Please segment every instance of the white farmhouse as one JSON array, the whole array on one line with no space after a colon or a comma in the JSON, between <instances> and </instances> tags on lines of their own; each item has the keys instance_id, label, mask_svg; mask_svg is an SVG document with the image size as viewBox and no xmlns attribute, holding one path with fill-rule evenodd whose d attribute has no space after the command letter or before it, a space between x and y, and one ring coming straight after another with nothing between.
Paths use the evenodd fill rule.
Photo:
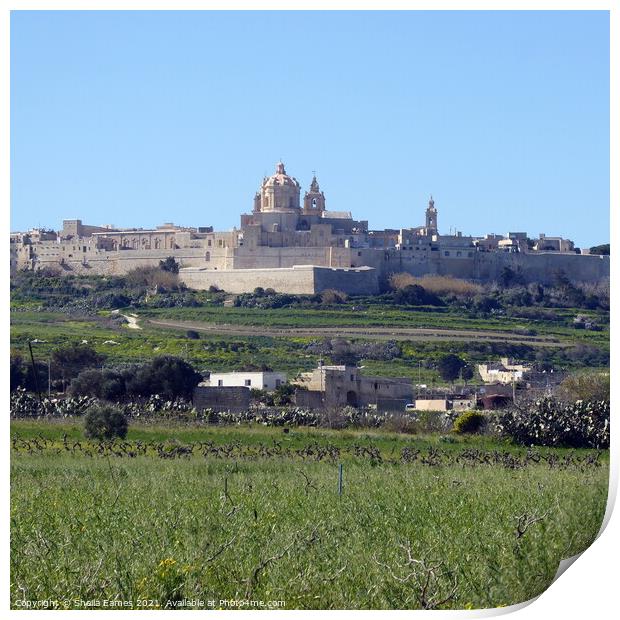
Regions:
<instances>
[{"instance_id":1,"label":"white farmhouse","mask_svg":"<svg viewBox=\"0 0 620 620\"><path fill-rule=\"evenodd\" d=\"M286 382L287 378L284 373L276 372L230 372L228 373L211 373L208 385L211 387L247 387L251 389L260 389L270 391L274 390Z\"/></svg>"}]
</instances>

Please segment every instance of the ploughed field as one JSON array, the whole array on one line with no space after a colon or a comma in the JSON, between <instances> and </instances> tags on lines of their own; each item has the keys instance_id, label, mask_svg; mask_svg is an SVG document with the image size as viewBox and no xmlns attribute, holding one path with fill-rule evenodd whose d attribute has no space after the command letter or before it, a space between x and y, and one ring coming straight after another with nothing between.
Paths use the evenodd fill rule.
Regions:
<instances>
[{"instance_id":1,"label":"ploughed field","mask_svg":"<svg viewBox=\"0 0 620 620\"><path fill-rule=\"evenodd\" d=\"M205 606L258 605L258 601L287 609L363 608L476 608L515 604L538 595L550 584L560 560L584 550L595 537L604 516L608 478L608 453L588 450L526 449L478 437L407 436L390 433L245 426L209 428L133 425L126 440L104 443L83 440L80 422L14 422L11 426L11 602L13 609L38 600L63 608L82 608L117 599L133 607L181 607L201 599ZM339 464L343 465L343 494L338 493Z\"/></svg>"}]
</instances>

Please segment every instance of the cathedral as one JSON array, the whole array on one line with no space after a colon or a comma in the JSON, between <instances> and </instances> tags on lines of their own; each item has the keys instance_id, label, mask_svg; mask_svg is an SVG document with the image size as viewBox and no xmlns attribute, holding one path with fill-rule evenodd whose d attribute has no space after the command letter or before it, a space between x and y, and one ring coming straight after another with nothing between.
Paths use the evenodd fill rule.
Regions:
<instances>
[{"instance_id":1,"label":"cathedral","mask_svg":"<svg viewBox=\"0 0 620 620\"><path fill-rule=\"evenodd\" d=\"M85 225L81 220L65 220L61 231L34 229L24 233L11 233L11 270L48 268L63 273L123 274L139 266L158 265L160 261L172 256L180 266L179 278L190 288L205 289L214 286L231 293L249 292L258 286L292 294L313 294L330 288L348 293L373 294L382 289L391 274L405 272L416 276L445 275L478 281L496 281L504 268L509 267L525 282L550 282L559 269L574 280L593 282L609 276L609 257L591 256L575 247L570 240L543 235L531 240L526 233L488 234L478 237L464 236L460 233L441 235L438 223L438 211L431 196L425 211L424 225L394 229L371 230L366 220L355 220L349 211L331 210L315 174L306 192L296 178L288 174L283 162L278 162L272 175L264 178L254 197L251 212L242 214L239 227L229 231L215 231L210 227L182 227L169 223L151 229Z\"/></svg>"}]
</instances>

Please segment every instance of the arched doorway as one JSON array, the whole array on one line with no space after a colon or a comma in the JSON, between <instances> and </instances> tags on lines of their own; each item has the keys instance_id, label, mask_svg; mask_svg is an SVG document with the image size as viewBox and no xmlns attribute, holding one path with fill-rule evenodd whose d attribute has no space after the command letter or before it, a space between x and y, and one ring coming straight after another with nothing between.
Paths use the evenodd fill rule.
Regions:
<instances>
[{"instance_id":1,"label":"arched doorway","mask_svg":"<svg viewBox=\"0 0 620 620\"><path fill-rule=\"evenodd\" d=\"M349 390L346 395L347 405L354 407L358 407L358 401L357 394L355 391Z\"/></svg>"}]
</instances>

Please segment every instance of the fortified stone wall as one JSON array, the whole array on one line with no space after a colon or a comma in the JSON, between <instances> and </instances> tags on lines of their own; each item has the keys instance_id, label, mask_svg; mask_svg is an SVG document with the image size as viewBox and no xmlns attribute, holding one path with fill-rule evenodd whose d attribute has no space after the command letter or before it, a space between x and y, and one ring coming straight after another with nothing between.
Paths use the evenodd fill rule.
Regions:
<instances>
[{"instance_id":1,"label":"fortified stone wall","mask_svg":"<svg viewBox=\"0 0 620 620\"><path fill-rule=\"evenodd\" d=\"M36 261L35 268L40 269L47 267L61 269L68 274L93 275L122 275L137 267L152 266L158 266L160 261L172 256L182 267L201 266L205 265L205 251L200 248L186 248L182 249L142 250L127 250L115 252L109 252L101 250L95 250L86 257L66 258L61 265L57 256L41 257Z\"/></svg>"},{"instance_id":2,"label":"fortified stone wall","mask_svg":"<svg viewBox=\"0 0 620 620\"><path fill-rule=\"evenodd\" d=\"M375 294L378 290L377 272L372 269L343 269L327 268L309 265L302 265L288 268L264 269L213 270L202 268L187 268L180 271L180 278L188 287L203 291L214 285L225 291L238 294L253 291L256 287L271 288L278 292L294 294L314 294L327 289L335 289L351 294Z\"/></svg>"},{"instance_id":3,"label":"fortified stone wall","mask_svg":"<svg viewBox=\"0 0 620 620\"><path fill-rule=\"evenodd\" d=\"M406 250L352 250L352 264L358 266L367 265L376 269L379 277L387 277L393 273L404 272L421 277L427 275L442 275L485 282L498 280L504 267L509 267L521 275L525 282L539 282L543 284L553 284L557 273L563 271L570 280L577 282L597 282L610 277L610 265L609 256L584 255L544 252L537 253L493 252L479 252L472 248L441 248L441 250L413 251Z\"/></svg>"},{"instance_id":4,"label":"fortified stone wall","mask_svg":"<svg viewBox=\"0 0 620 620\"><path fill-rule=\"evenodd\" d=\"M505 266L509 267L515 271L520 273L526 282L539 282L543 284L553 284L558 272L564 272L567 277L576 282L597 282L610 277L610 257L606 256L551 253L509 253L497 252L495 253L477 253L477 263L474 277L482 281L497 280Z\"/></svg>"},{"instance_id":5,"label":"fortified stone wall","mask_svg":"<svg viewBox=\"0 0 620 620\"><path fill-rule=\"evenodd\" d=\"M314 287L316 293L326 290L331 289L339 290L348 294L376 294L379 290L378 275L376 270L372 268L366 267L355 269L346 269L324 268L314 267Z\"/></svg>"},{"instance_id":6,"label":"fortified stone wall","mask_svg":"<svg viewBox=\"0 0 620 620\"><path fill-rule=\"evenodd\" d=\"M347 248L329 247L261 247L254 250L243 247L234 249L233 269L280 268L287 268L303 264L329 267L348 268L352 266L351 258L352 250Z\"/></svg>"}]
</instances>

